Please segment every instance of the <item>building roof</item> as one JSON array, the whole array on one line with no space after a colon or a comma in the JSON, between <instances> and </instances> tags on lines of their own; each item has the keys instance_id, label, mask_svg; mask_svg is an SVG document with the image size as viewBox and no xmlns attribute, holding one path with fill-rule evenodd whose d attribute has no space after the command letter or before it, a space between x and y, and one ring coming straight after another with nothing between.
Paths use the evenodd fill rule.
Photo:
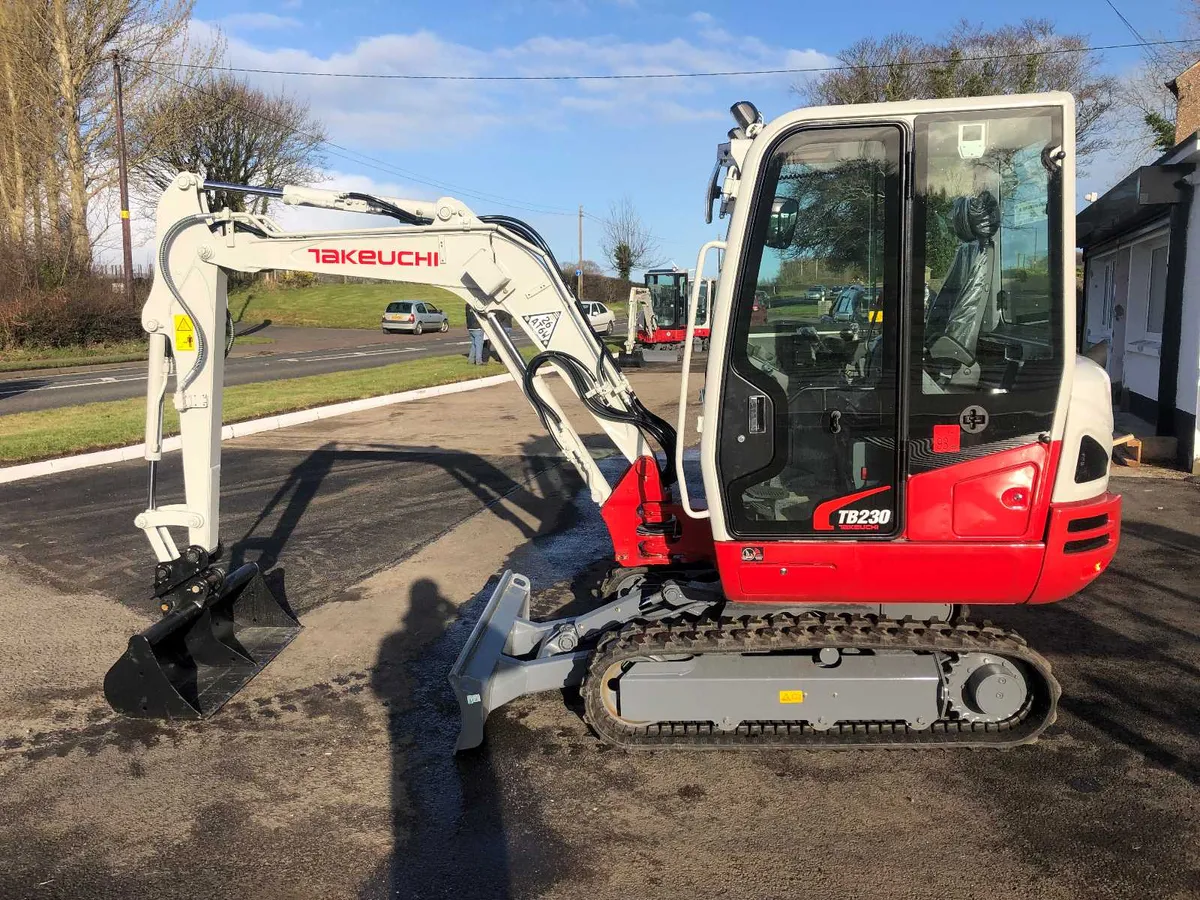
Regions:
<instances>
[{"instance_id":1,"label":"building roof","mask_svg":"<svg viewBox=\"0 0 1200 900\"><path fill-rule=\"evenodd\" d=\"M1076 219L1076 244L1085 250L1140 227L1168 213L1173 199L1171 187L1177 179L1189 173L1200 159L1200 132L1186 138L1151 164L1134 170L1095 201L1079 212Z\"/></svg>"}]
</instances>

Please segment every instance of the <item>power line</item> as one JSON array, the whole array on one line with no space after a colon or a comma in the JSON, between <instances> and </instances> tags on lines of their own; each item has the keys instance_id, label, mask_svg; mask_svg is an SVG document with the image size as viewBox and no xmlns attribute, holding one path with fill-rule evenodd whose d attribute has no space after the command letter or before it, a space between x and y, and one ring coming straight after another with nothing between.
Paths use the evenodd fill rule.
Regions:
<instances>
[{"instance_id":1,"label":"power line","mask_svg":"<svg viewBox=\"0 0 1200 900\"><path fill-rule=\"evenodd\" d=\"M1152 43L1145 40L1145 39L1125 16L1121 12L1111 0L1104 0L1118 17L1132 35L1140 42L1147 47Z\"/></svg>"},{"instance_id":2,"label":"power line","mask_svg":"<svg viewBox=\"0 0 1200 900\"><path fill-rule=\"evenodd\" d=\"M870 69L888 68L895 63L844 64L835 66L716 71L699 72L535 75L450 75L432 74L327 72L210 65L190 63L163 63L141 59L144 64L159 67L178 67L253 74L334 78L424 81L497 82L541 82L643 80L809 74ZM1138 42L1082 47L1063 47L1017 53L1009 53L910 61L904 65L927 66L966 62L1003 60L1018 57L1045 56L1200 43L1200 39L1183 39L1147 41L1139 38Z\"/></svg>"},{"instance_id":3,"label":"power line","mask_svg":"<svg viewBox=\"0 0 1200 900\"><path fill-rule=\"evenodd\" d=\"M241 105L220 97L200 86L187 82L168 74L159 72L163 76L181 86L201 94L274 126L285 129L322 145L330 155L397 177L429 186L454 194L471 197L482 201L538 214L575 216L575 212L540 206L485 192L470 190L462 187L425 178L379 159L341 145L315 134L303 130ZM140 61L141 66L147 65L146 61ZM201 66L191 66L195 68L210 68ZM128 63L129 57L123 57Z\"/></svg>"},{"instance_id":4,"label":"power line","mask_svg":"<svg viewBox=\"0 0 1200 900\"><path fill-rule=\"evenodd\" d=\"M1106 3L1125 26L1128 31L1149 50L1150 56L1152 56L1156 62L1162 63L1162 59L1156 49L1154 48L1158 42L1148 42L1125 15L1118 8L1112 0L1105 0Z\"/></svg>"}]
</instances>

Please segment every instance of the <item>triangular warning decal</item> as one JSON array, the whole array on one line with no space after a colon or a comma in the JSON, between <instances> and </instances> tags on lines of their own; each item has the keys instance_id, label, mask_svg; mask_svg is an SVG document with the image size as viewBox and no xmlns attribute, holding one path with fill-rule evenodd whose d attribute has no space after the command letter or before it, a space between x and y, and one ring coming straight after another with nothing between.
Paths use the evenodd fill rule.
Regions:
<instances>
[{"instance_id":1,"label":"triangular warning decal","mask_svg":"<svg viewBox=\"0 0 1200 900\"><path fill-rule=\"evenodd\" d=\"M548 346L561 315L561 311L550 312L531 315L523 317L544 349Z\"/></svg>"}]
</instances>

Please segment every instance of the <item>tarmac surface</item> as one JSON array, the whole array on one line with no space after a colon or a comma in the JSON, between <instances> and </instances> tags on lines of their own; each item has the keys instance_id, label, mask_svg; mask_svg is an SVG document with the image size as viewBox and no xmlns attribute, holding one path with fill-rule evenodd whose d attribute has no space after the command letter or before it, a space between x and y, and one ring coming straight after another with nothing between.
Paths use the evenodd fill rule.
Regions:
<instances>
[{"instance_id":1,"label":"tarmac surface","mask_svg":"<svg viewBox=\"0 0 1200 900\"><path fill-rule=\"evenodd\" d=\"M536 420L511 384L260 435L226 444L224 511L232 551L284 569L286 594L307 627L285 652L212 720L194 726L136 722L114 717L98 692L104 671L151 616L144 595L151 554L131 522L144 490L141 466L127 464L0 487L0 767L0 898L536 898L617 897L1190 898L1200 897L1200 624L1200 485L1148 471L1112 480L1125 497L1122 546L1112 567L1082 595L1047 608L988 610L991 619L1019 629L1051 662L1064 690L1058 721L1038 744L1010 752L628 752L601 745L582 722L577 698L554 693L523 698L491 715L484 748L455 757L457 707L444 677L500 572L510 566L533 580L539 614L585 603L610 551L599 515L571 472L556 462ZM631 376L648 405L670 418L676 382L670 373Z\"/></svg>"},{"instance_id":2,"label":"tarmac surface","mask_svg":"<svg viewBox=\"0 0 1200 900\"><path fill-rule=\"evenodd\" d=\"M271 344L236 344L225 365L225 386L377 367L414 359L458 354L466 357L469 341L465 329L452 329L447 333L430 332L420 335L394 334L358 329L328 329L270 326L254 333L274 340ZM141 362L6 373L0 376L0 415L144 396L147 365ZM523 335L515 335L517 346L528 344Z\"/></svg>"}]
</instances>

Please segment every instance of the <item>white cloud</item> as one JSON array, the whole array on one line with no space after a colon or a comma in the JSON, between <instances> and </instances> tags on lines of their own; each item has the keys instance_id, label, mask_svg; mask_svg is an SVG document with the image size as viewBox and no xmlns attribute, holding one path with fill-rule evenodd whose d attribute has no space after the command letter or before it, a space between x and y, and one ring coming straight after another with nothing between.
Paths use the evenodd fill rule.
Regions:
<instances>
[{"instance_id":1,"label":"white cloud","mask_svg":"<svg viewBox=\"0 0 1200 900\"><path fill-rule=\"evenodd\" d=\"M225 28L232 31L250 31L283 30L298 28L302 26L301 22L293 17L261 12L250 12L248 13L235 13L224 17L218 22Z\"/></svg>"},{"instance_id":2,"label":"white cloud","mask_svg":"<svg viewBox=\"0 0 1200 900\"><path fill-rule=\"evenodd\" d=\"M368 152L443 145L494 134L502 128L543 129L570 127L570 117L584 114L609 124L637 125L649 121L680 121L724 117L730 93L752 92L756 85L780 86L778 77L768 83L761 78L681 78L531 82L437 81L255 75L255 82L271 89L283 89L307 99L335 142L361 147ZM360 41L349 50L324 56L299 48L264 49L242 36L228 38L229 62L234 66L347 75L369 73L472 76L621 75L648 72L662 74L798 67L827 64L830 58L816 51L781 47L707 26L694 36L641 41L602 36L583 39L537 36L508 47L480 48L446 40L431 31L378 35ZM200 40L208 25L194 23Z\"/></svg>"},{"instance_id":3,"label":"white cloud","mask_svg":"<svg viewBox=\"0 0 1200 900\"><path fill-rule=\"evenodd\" d=\"M705 25L714 23L715 19L710 13L703 11L697 11L692 13L688 16L688 20L693 23Z\"/></svg>"}]
</instances>

